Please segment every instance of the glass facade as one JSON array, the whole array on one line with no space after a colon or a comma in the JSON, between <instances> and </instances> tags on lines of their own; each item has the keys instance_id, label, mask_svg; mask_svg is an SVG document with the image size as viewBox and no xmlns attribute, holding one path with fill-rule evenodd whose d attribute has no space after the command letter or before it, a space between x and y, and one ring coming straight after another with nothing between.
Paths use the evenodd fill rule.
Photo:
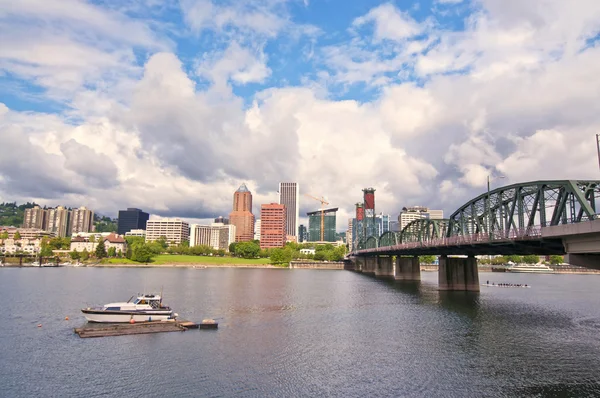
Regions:
<instances>
[{"instance_id":1,"label":"glass facade","mask_svg":"<svg viewBox=\"0 0 600 398\"><path fill-rule=\"evenodd\" d=\"M323 241L332 242L336 242L336 212L325 212L324 217L324 230ZM312 213L308 213L309 219L309 227L308 231L309 237L309 241L321 241L321 213L318 211Z\"/></svg>"},{"instance_id":2,"label":"glass facade","mask_svg":"<svg viewBox=\"0 0 600 398\"><path fill-rule=\"evenodd\" d=\"M118 214L118 229L117 233L120 235L124 235L128 232L135 229L139 229L146 230L147 222L149 219L149 214L142 211L142 210L134 208L129 208L126 210L120 210Z\"/></svg>"}]
</instances>

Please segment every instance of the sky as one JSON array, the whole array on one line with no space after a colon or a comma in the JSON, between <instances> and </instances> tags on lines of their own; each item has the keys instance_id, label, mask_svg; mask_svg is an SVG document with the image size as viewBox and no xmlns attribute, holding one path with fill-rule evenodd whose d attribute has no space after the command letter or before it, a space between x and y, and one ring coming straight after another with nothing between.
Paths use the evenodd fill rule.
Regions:
<instances>
[{"instance_id":1,"label":"sky","mask_svg":"<svg viewBox=\"0 0 600 398\"><path fill-rule=\"evenodd\" d=\"M254 195L254 214L258 217L261 203L277 202L278 182L299 182L301 193L325 197L332 207L338 207L338 230L344 231L365 186L376 188L376 211L396 217L404 206L420 205L444 210L446 216L485 190L489 175L492 187L542 179L600 179L594 134L600 133L600 2L596 0L394 0L127 0L0 0L0 201L35 201L44 205L86 206L101 214L116 217L118 210L134 206L161 217L177 217L198 222L231 212L234 191L245 182ZM321 203L301 195L300 214L318 209Z\"/></svg>"}]
</instances>

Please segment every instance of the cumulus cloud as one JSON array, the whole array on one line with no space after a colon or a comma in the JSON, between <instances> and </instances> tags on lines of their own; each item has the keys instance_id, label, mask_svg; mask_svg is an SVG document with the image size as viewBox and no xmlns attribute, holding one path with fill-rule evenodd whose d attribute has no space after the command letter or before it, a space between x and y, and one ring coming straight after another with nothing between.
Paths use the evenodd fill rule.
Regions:
<instances>
[{"instance_id":1,"label":"cumulus cloud","mask_svg":"<svg viewBox=\"0 0 600 398\"><path fill-rule=\"evenodd\" d=\"M596 77L600 48L594 38L600 30L598 2L583 0L577 9L560 0L547 0L541 8L533 2L474 0L472 13L464 17L465 30L447 31L434 21L418 22L406 11L386 2L346 21L350 36L329 34L323 43L315 42L315 55L306 69L314 69L317 80L302 72L294 85L276 78L287 65L272 54L282 47L273 39L298 28L284 1L213 2L187 0L180 2L188 32L177 32L190 40L215 40L198 53L173 52L169 41L150 28L153 24L120 11L80 2L69 2L77 12L66 10L63 2L42 2L40 11L0 6L0 70L47 89L47 97L66 106L66 111L51 113L21 111L0 105L0 200L31 200L48 204L85 205L114 216L119 208L135 206L159 215L205 219L230 212L233 192L244 181L254 193L255 215L261 203L276 201L279 181L299 181L303 193L326 197L333 206L340 207L338 229L343 229L365 186L377 188L377 210L396 215L403 206L419 204L451 212L484 190L488 175L506 175L494 185L548 178L596 178L594 134L600 131L600 83ZM26 15L28 20L49 21L49 25L22 26L14 15ZM91 34L79 37L75 34L89 18ZM302 199L301 210L315 210L319 203ZM132 29L131 37L116 39L124 28ZM335 84L345 85L341 98ZM59 22L65 24L63 32L55 29Z\"/></svg>"}]
</instances>

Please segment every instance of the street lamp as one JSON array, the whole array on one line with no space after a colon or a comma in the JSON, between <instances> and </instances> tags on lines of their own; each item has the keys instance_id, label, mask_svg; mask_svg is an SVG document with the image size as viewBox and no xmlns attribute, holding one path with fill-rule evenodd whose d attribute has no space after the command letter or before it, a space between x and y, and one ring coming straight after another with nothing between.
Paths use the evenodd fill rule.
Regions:
<instances>
[{"instance_id":1,"label":"street lamp","mask_svg":"<svg viewBox=\"0 0 600 398\"><path fill-rule=\"evenodd\" d=\"M600 134L596 134L597 148L598 158L599 166L600 168Z\"/></svg>"},{"instance_id":2,"label":"street lamp","mask_svg":"<svg viewBox=\"0 0 600 398\"><path fill-rule=\"evenodd\" d=\"M492 178L492 176L488 174L487 177L487 198L486 202L487 212L487 223L489 239L491 242L492 238L492 220L490 212L491 212L490 193L490 181ZM504 178L506 177L503 175L493 177L497 179Z\"/></svg>"}]
</instances>

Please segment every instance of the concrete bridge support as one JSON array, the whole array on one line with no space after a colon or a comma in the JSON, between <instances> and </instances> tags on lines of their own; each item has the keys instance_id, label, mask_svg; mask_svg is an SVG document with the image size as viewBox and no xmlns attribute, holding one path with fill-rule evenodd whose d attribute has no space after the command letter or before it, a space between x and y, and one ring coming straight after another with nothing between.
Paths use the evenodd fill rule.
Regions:
<instances>
[{"instance_id":1,"label":"concrete bridge support","mask_svg":"<svg viewBox=\"0 0 600 398\"><path fill-rule=\"evenodd\" d=\"M364 257L365 265L364 263L363 273L373 275L375 275L377 266L377 259L379 259L375 256Z\"/></svg>"},{"instance_id":2,"label":"concrete bridge support","mask_svg":"<svg viewBox=\"0 0 600 398\"><path fill-rule=\"evenodd\" d=\"M396 280L419 281L421 280L420 268L420 264L418 256L408 257L402 257L398 256L396 259L396 265L395 272L394 276Z\"/></svg>"},{"instance_id":3,"label":"concrete bridge support","mask_svg":"<svg viewBox=\"0 0 600 398\"><path fill-rule=\"evenodd\" d=\"M363 272L364 264L364 257L356 257L353 259L354 267L354 271L359 272Z\"/></svg>"},{"instance_id":4,"label":"concrete bridge support","mask_svg":"<svg viewBox=\"0 0 600 398\"><path fill-rule=\"evenodd\" d=\"M377 259L377 267L375 273L376 277L381 278L389 278L394 279L394 264L391 256L382 257L384 256L378 256Z\"/></svg>"},{"instance_id":5,"label":"concrete bridge support","mask_svg":"<svg viewBox=\"0 0 600 398\"><path fill-rule=\"evenodd\" d=\"M448 257L444 255L439 258L439 290L460 291L475 291L479 292L480 290L476 258L472 256L465 258Z\"/></svg>"}]
</instances>

